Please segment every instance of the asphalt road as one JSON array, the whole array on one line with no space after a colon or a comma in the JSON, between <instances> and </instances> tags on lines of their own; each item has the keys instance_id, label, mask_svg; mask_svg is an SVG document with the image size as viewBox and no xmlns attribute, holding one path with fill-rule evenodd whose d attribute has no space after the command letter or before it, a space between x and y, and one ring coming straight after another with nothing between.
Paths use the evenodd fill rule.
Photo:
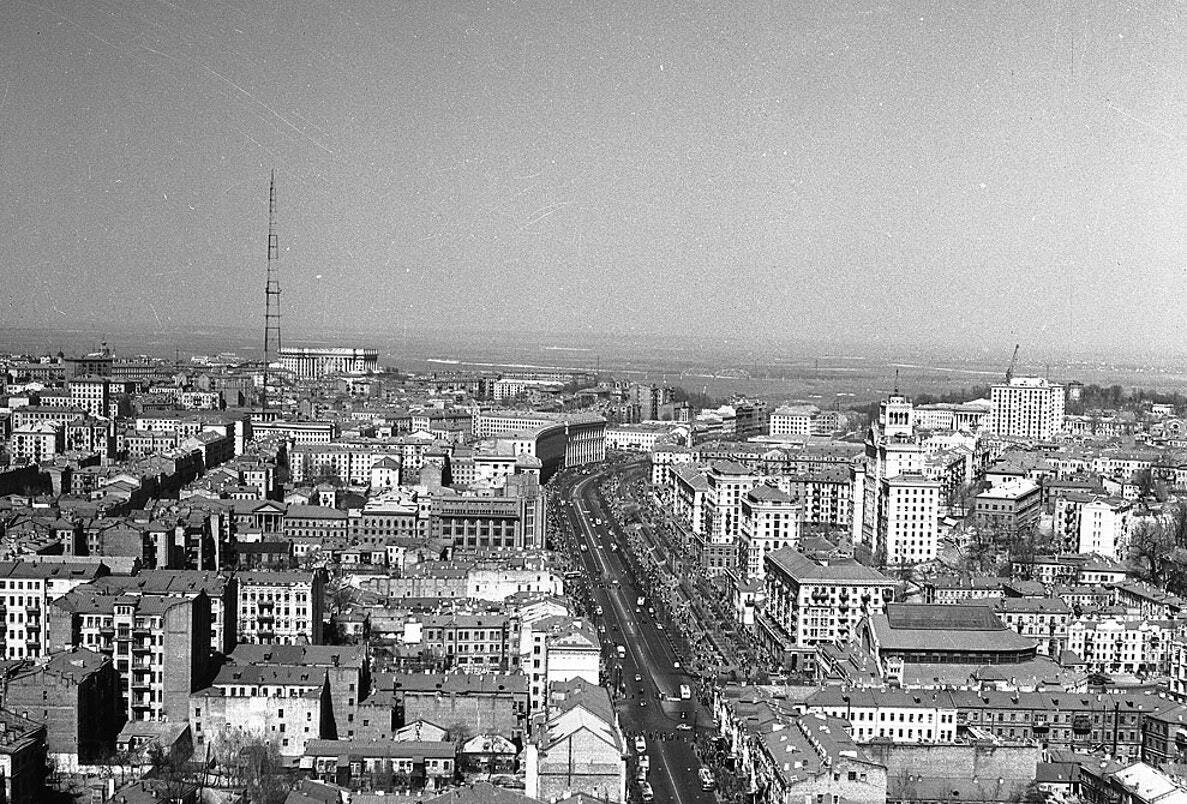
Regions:
<instances>
[{"instance_id":1,"label":"asphalt road","mask_svg":"<svg viewBox=\"0 0 1187 804\"><path fill-rule=\"evenodd\" d=\"M604 653L612 682L621 682L622 694L616 702L622 728L627 737L631 801L639 801L640 786L634 781L638 765L633 737L643 733L650 762L648 777L657 802L700 803L709 804L718 800L712 791L702 791L696 771L700 766L694 751L694 732L676 728L683 723L703 730L709 725L711 716L695 699L698 679L675 667L678 658L669 642L667 631L658 629L654 617L648 613L648 590L637 589L624 561L625 540L610 526L593 489L599 474L560 484L560 499L566 501L566 514L579 542L587 549L578 552L591 584L594 604L602 606L603 614L593 620L606 631L599 636L608 647ZM694 694L693 700L680 700L679 685L688 684ZM624 645L626 654L620 661L615 646ZM639 596L646 598L642 606L636 605Z\"/></svg>"}]
</instances>

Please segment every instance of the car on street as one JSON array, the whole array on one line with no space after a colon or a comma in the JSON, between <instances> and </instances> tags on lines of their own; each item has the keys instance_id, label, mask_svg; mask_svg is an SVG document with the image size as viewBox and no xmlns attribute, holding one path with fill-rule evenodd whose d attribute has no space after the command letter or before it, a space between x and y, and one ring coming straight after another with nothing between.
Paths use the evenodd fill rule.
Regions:
<instances>
[{"instance_id":1,"label":"car on street","mask_svg":"<svg viewBox=\"0 0 1187 804\"><path fill-rule=\"evenodd\" d=\"M636 735L634 742L635 750L640 754L646 754L646 743L645 738L641 735Z\"/></svg>"},{"instance_id":2,"label":"car on street","mask_svg":"<svg viewBox=\"0 0 1187 804\"><path fill-rule=\"evenodd\" d=\"M635 682L640 682L642 681L642 677L640 673L635 673L634 678Z\"/></svg>"},{"instance_id":3,"label":"car on street","mask_svg":"<svg viewBox=\"0 0 1187 804\"><path fill-rule=\"evenodd\" d=\"M675 661L673 664L674 669L681 669L681 664L679 661Z\"/></svg>"},{"instance_id":4,"label":"car on street","mask_svg":"<svg viewBox=\"0 0 1187 804\"><path fill-rule=\"evenodd\" d=\"M676 726L676 731L692 731L692 726L687 723L681 723Z\"/></svg>"}]
</instances>

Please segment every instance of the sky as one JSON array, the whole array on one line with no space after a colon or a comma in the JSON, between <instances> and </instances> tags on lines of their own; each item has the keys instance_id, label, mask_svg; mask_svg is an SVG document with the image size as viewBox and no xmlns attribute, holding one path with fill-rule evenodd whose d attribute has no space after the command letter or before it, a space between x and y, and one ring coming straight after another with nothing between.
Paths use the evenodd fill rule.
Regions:
<instances>
[{"instance_id":1,"label":"sky","mask_svg":"<svg viewBox=\"0 0 1187 804\"><path fill-rule=\"evenodd\" d=\"M669 336L793 344L802 340L993 347L1182 350L1187 260L1187 11L1175 3L619 2L224 2L0 1L0 322L24 326L138 326L167 332L211 325L262 328L269 172L276 170L285 332L530 331L566 338Z\"/></svg>"}]
</instances>

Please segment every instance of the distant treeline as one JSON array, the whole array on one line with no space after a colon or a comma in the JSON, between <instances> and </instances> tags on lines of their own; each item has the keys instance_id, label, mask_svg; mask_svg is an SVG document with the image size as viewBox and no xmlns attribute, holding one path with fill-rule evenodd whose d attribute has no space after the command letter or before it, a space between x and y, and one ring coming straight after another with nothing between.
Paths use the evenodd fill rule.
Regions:
<instances>
[{"instance_id":1,"label":"distant treeline","mask_svg":"<svg viewBox=\"0 0 1187 804\"><path fill-rule=\"evenodd\" d=\"M1187 408L1187 397L1178 392L1163 392L1140 388L1128 390L1117 384L1106 387L1094 384L1083 385L1079 400L1069 400L1066 406L1067 413L1080 415L1089 410L1102 409L1131 410L1137 412L1151 404L1171 404L1178 413Z\"/></svg>"}]
</instances>

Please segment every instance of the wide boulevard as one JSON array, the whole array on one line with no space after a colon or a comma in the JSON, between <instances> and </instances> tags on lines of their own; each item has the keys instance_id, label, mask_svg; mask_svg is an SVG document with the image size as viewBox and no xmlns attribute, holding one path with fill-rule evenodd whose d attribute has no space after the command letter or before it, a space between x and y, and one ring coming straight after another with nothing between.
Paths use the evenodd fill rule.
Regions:
<instances>
[{"instance_id":1,"label":"wide boulevard","mask_svg":"<svg viewBox=\"0 0 1187 804\"><path fill-rule=\"evenodd\" d=\"M608 676L631 758L628 769L632 802L640 799L640 786L636 781L638 758L634 736L644 735L650 767L647 778L653 788L656 802L708 803L717 801L714 792L702 790L697 773L699 763L694 750L694 731L708 728L711 716L696 699L699 679L684 670L670 640L672 624L659 622L651 611L651 590L637 586L624 555L628 546L620 528L598 498L595 484L606 474L606 470L589 476L574 475L560 480L557 494L576 540L576 550L590 585L593 620L599 627ZM680 685L689 686L693 699L681 699ZM617 646L625 648L621 658Z\"/></svg>"}]
</instances>

